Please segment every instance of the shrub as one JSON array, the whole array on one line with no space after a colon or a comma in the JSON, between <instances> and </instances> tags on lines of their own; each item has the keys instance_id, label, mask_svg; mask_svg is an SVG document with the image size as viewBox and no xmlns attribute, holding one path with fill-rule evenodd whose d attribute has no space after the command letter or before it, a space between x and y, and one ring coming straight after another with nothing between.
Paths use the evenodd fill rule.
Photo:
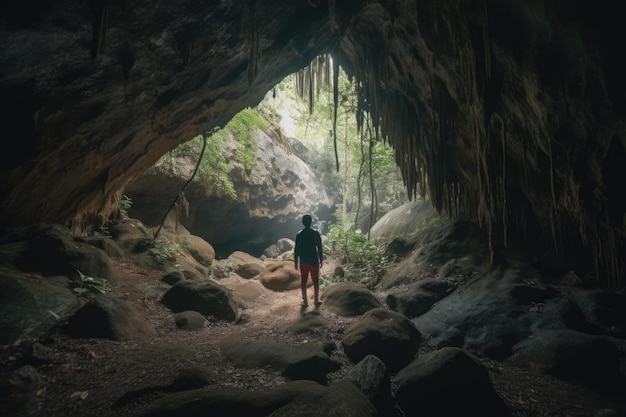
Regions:
<instances>
[{"instance_id":1,"label":"shrub","mask_svg":"<svg viewBox=\"0 0 626 417\"><path fill-rule=\"evenodd\" d=\"M385 252L388 240L382 239L371 239L359 232L351 228L345 228L338 226L332 226L327 234L326 239L330 247L330 254L341 261L344 265L345 277L334 277L330 279L334 282L347 281L360 282L372 289L379 283L389 267L395 261L387 256Z\"/></svg>"}]
</instances>

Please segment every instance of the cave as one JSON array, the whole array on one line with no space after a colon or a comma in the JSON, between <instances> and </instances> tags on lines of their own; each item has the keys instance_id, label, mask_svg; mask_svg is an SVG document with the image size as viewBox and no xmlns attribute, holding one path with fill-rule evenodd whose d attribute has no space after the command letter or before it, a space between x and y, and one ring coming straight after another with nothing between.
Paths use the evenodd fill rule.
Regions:
<instances>
[{"instance_id":1,"label":"cave","mask_svg":"<svg viewBox=\"0 0 626 417\"><path fill-rule=\"evenodd\" d=\"M193 2L178 4L163 2L147 11L142 3L102 2L80 6L31 2L3 6L2 103L3 135L8 146L2 163L3 225L58 222L78 231L89 230L108 217L125 183L173 147L201 131L225 124L242 107L255 104L279 79L307 65L317 54L332 53L338 64L355 77L383 138L393 144L409 190L423 183L437 208L455 216L479 220L497 240L519 237L534 241L553 263L585 258L580 266L600 284L619 285L623 266L624 207L618 194L621 172L614 159L625 153L621 128L624 96L614 45L621 34L610 5L597 6L581 2L571 5L474 1L465 5L400 2L304 2L288 5L253 2L225 2L209 9Z\"/></svg>"},{"instance_id":2,"label":"cave","mask_svg":"<svg viewBox=\"0 0 626 417\"><path fill-rule=\"evenodd\" d=\"M22 227L43 224L61 225L76 235L90 235L117 213L125 186L169 151L198 135L224 125L244 108L256 106L281 79L305 68L317 57L329 54L357 85L361 109L370 115L378 138L391 144L410 198L426 195L437 212L479 225L487 236L491 260L497 266L511 245L524 245L535 267L558 278L572 271L589 288L623 290L626 270L626 204L621 186L626 176L626 63L620 55L621 41L626 38L619 2L580 0L566 2L555 0L341 0L227 0L208 2L193 0L131 1L95 0L90 2L27 0L0 5L0 129L3 147L0 157L0 230L10 244L12 233Z\"/></svg>"},{"instance_id":3,"label":"cave","mask_svg":"<svg viewBox=\"0 0 626 417\"><path fill-rule=\"evenodd\" d=\"M624 37L614 4L578 1L573 4L500 1L441 2L333 1L227 1L207 7L199 2L102 2L81 3L30 1L2 5L1 110L3 144L0 183L2 228L39 223L60 223L77 232L88 232L104 222L115 209L126 182L151 166L163 154L200 133L223 125L245 106L255 106L280 79L307 66L317 56L328 53L358 84L364 108L371 114L380 136L394 147L409 193L415 193L421 183L438 211L479 222L491 236L494 249L515 240L527 242L546 267L575 271L592 285L618 288L623 285L625 220L620 185L623 177L625 93L618 41Z\"/></svg>"}]
</instances>

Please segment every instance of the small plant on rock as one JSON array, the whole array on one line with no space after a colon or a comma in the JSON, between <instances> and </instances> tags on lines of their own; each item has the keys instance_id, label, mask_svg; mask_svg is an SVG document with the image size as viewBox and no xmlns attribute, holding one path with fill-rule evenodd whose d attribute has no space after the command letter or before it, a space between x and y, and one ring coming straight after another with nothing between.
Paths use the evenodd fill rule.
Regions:
<instances>
[{"instance_id":1,"label":"small plant on rock","mask_svg":"<svg viewBox=\"0 0 626 417\"><path fill-rule=\"evenodd\" d=\"M106 280L101 278L96 278L83 274L81 271L77 270L78 274L78 286L74 287L73 290L76 294L80 295L95 294L105 294L108 289L108 285Z\"/></svg>"}]
</instances>

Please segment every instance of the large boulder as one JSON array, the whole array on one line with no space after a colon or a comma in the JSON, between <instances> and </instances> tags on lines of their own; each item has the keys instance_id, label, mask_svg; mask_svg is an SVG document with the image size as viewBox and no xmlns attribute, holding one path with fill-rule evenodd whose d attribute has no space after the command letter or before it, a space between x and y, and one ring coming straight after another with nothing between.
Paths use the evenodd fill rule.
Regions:
<instances>
[{"instance_id":1,"label":"large boulder","mask_svg":"<svg viewBox=\"0 0 626 417\"><path fill-rule=\"evenodd\" d=\"M237 305L232 297L229 289L213 281L208 280L200 282L179 281L164 294L161 300L163 304L175 312L180 312L190 310L196 311L206 316L213 316L219 320L233 321L237 319L238 311Z\"/></svg>"},{"instance_id":2,"label":"large boulder","mask_svg":"<svg viewBox=\"0 0 626 417\"><path fill-rule=\"evenodd\" d=\"M50 225L40 224L18 230L0 240L0 254L4 265L18 267L21 271L40 273L47 276L62 275L70 277L77 277L77 271L90 276L104 279L114 283L115 277L107 256L104 250L75 239L68 229L60 225L54 224Z\"/></svg>"},{"instance_id":3,"label":"large boulder","mask_svg":"<svg viewBox=\"0 0 626 417\"><path fill-rule=\"evenodd\" d=\"M0 271L0 344L10 344L22 337L37 337L58 324L59 318L72 313L79 307L79 299L68 287L68 279L61 277L44 277L20 272L2 267Z\"/></svg>"},{"instance_id":4,"label":"large boulder","mask_svg":"<svg viewBox=\"0 0 626 417\"><path fill-rule=\"evenodd\" d=\"M156 332L148 320L144 317L132 306L112 296L106 295L101 295L83 306L69 319L66 328L67 333L74 337L81 338L102 338L120 341L135 340L156 336Z\"/></svg>"},{"instance_id":5,"label":"large boulder","mask_svg":"<svg viewBox=\"0 0 626 417\"><path fill-rule=\"evenodd\" d=\"M364 284L349 282L342 282L328 287L322 292L321 297L326 307L337 314L344 316L358 316L363 314L370 310L382 307L380 302L371 291Z\"/></svg>"},{"instance_id":6,"label":"large boulder","mask_svg":"<svg viewBox=\"0 0 626 417\"><path fill-rule=\"evenodd\" d=\"M441 223L441 217L434 209L430 200L418 198L414 201L406 203L388 212L377 221L370 229L370 238L405 238L414 236L423 230L431 228Z\"/></svg>"},{"instance_id":7,"label":"large boulder","mask_svg":"<svg viewBox=\"0 0 626 417\"><path fill-rule=\"evenodd\" d=\"M331 358L323 351L322 346L315 345L289 346L282 342L266 339L248 339L230 338L221 345L222 352L235 366L243 368L261 369L267 367L277 371L286 377L294 380L301 379L306 379L326 384L328 373L336 371L341 367L341 363Z\"/></svg>"},{"instance_id":8,"label":"large boulder","mask_svg":"<svg viewBox=\"0 0 626 417\"><path fill-rule=\"evenodd\" d=\"M623 334L623 318L618 316L613 317L606 312L618 312L623 308L617 301L624 299L621 294L610 294L605 291L589 290L557 286L545 282L537 272L530 267L516 268L501 267L460 286L452 293L438 302L428 311L412 320L433 347L459 346L480 356L487 356L499 360L509 357L514 351L514 347L523 341L532 346L532 339L544 331L572 331L594 336L617 337Z\"/></svg>"},{"instance_id":9,"label":"large boulder","mask_svg":"<svg viewBox=\"0 0 626 417\"><path fill-rule=\"evenodd\" d=\"M215 259L215 251L211 244L207 243L203 238L191 234L187 234L181 238L184 246L197 262L207 267L211 267L212 264Z\"/></svg>"},{"instance_id":10,"label":"large boulder","mask_svg":"<svg viewBox=\"0 0 626 417\"><path fill-rule=\"evenodd\" d=\"M413 318L425 313L438 301L447 296L449 292L453 291L455 287L454 283L449 281L432 279L424 279L407 287L393 290L387 295L386 300L387 305L393 310L401 313L410 318Z\"/></svg>"},{"instance_id":11,"label":"large boulder","mask_svg":"<svg viewBox=\"0 0 626 417\"><path fill-rule=\"evenodd\" d=\"M391 380L386 366L379 358L373 355L368 355L358 363L343 377L357 386L368 398L377 409L381 416L388 415L392 415L395 400L393 399L391 387Z\"/></svg>"},{"instance_id":12,"label":"large boulder","mask_svg":"<svg viewBox=\"0 0 626 417\"><path fill-rule=\"evenodd\" d=\"M380 281L378 288L382 290L387 290L400 285L407 285L425 278L434 277L459 282L464 282L476 275L486 272L491 265L491 261L488 238L476 223L464 221L458 221L450 224L435 223L430 227L423 228L414 238L410 253L400 262L392 266Z\"/></svg>"},{"instance_id":13,"label":"large boulder","mask_svg":"<svg viewBox=\"0 0 626 417\"><path fill-rule=\"evenodd\" d=\"M242 389L199 389L164 396L140 410L136 417L159 417L174 416L197 417L210 415L223 416L227 415L240 416L308 417L376 417L376 410L363 393L350 382L343 381L328 387L312 381L292 381L268 390L253 391Z\"/></svg>"},{"instance_id":14,"label":"large boulder","mask_svg":"<svg viewBox=\"0 0 626 417\"><path fill-rule=\"evenodd\" d=\"M626 352L626 341L618 339L586 334L570 330L542 330L534 333L532 338L528 338L517 343L513 348L513 353L508 360L514 363L526 364L532 363L544 371L559 377L606 391L615 393L622 392L626 387L626 380L625 375L621 373L620 352Z\"/></svg>"},{"instance_id":15,"label":"large boulder","mask_svg":"<svg viewBox=\"0 0 626 417\"><path fill-rule=\"evenodd\" d=\"M234 273L244 278L248 279L253 278L257 276L267 268L263 265L255 262L250 262L252 263L247 263L240 266L234 270Z\"/></svg>"},{"instance_id":16,"label":"large boulder","mask_svg":"<svg viewBox=\"0 0 626 417\"><path fill-rule=\"evenodd\" d=\"M492 417L504 417L510 414L497 394L493 387L487 370L476 357L468 352L458 348L449 347L419 357L395 375L393 382L396 387L395 396L400 407L406 415L422 415L442 417L453 417L465 415Z\"/></svg>"},{"instance_id":17,"label":"large boulder","mask_svg":"<svg viewBox=\"0 0 626 417\"><path fill-rule=\"evenodd\" d=\"M287 291L301 288L301 279L300 272L294 268L293 262L285 261L280 261L268 264L266 268L259 274L258 278L265 288L279 292ZM311 280L309 279L307 283L311 285Z\"/></svg>"},{"instance_id":18,"label":"large boulder","mask_svg":"<svg viewBox=\"0 0 626 417\"><path fill-rule=\"evenodd\" d=\"M391 372L396 372L411 361L414 357L418 346L423 340L422 336L409 319L398 313L380 308L366 312L362 318L351 326L342 340L342 345L347 357L354 363L358 363L368 355L374 355L381 359Z\"/></svg>"}]
</instances>

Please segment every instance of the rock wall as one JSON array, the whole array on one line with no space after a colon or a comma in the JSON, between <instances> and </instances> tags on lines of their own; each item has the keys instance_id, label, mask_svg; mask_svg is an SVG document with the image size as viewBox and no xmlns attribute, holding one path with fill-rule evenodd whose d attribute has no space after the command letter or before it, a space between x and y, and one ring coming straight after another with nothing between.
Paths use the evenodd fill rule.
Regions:
<instances>
[{"instance_id":1,"label":"rock wall","mask_svg":"<svg viewBox=\"0 0 626 417\"><path fill-rule=\"evenodd\" d=\"M212 186L207 185L197 177L185 188L185 198L188 202L189 214L181 212L178 217L181 224L193 234L201 237L214 247L218 257L225 258L236 249L260 256L264 249L285 237L293 239L297 231L302 228L301 216L309 212L317 221L331 221L335 203L328 197L323 185L307 165L290 151L289 144L281 144L280 132L270 127L265 132L254 128L252 134L258 146L254 156L254 167L249 171L233 157L237 144L233 138L224 155L231 168L230 178L234 186L236 198L232 198ZM138 177L127 185L124 192L134 202L128 214L150 226L158 226L182 188L193 173L195 161L183 157L164 160Z\"/></svg>"}]
</instances>

